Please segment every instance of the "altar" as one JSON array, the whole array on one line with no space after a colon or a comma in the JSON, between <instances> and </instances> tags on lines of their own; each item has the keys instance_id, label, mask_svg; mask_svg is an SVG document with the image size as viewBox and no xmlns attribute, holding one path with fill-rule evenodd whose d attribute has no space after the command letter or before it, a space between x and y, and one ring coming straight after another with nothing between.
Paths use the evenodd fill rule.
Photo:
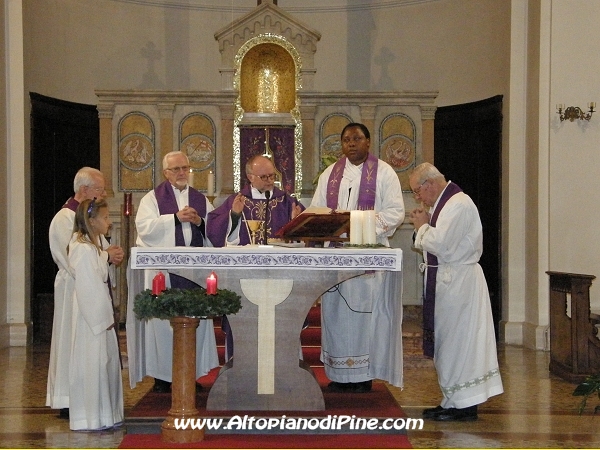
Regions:
<instances>
[{"instance_id":1,"label":"altar","mask_svg":"<svg viewBox=\"0 0 600 450\"><path fill-rule=\"evenodd\" d=\"M300 335L306 315L317 298L328 289L348 279L363 275L369 271L391 271L400 293L402 288L402 250L386 248L302 248L275 246L239 246L241 247L207 248L178 247L172 248L132 248L130 290L133 295L143 290L143 270L167 270L203 285L208 275L214 271L218 276L219 287L236 292L241 296L242 308L237 314L228 317L233 332L234 356L221 370L208 396L207 410L281 410L313 411L325 409L322 392L309 366L299 359ZM130 377L133 384L142 377L138 359L130 357L129 362ZM129 347L129 335L140 337L141 322L136 319L131 321L137 329L127 330ZM395 352L402 354L401 331L393 336ZM402 303L397 304L399 316L392 314L386 320L401 317ZM127 306L132 315L133 304Z\"/></svg>"}]
</instances>

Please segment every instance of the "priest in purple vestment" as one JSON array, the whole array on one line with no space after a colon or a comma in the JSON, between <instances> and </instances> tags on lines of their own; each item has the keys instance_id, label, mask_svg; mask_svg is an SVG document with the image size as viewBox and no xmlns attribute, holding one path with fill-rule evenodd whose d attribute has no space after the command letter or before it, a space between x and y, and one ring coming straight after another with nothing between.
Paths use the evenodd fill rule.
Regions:
<instances>
[{"instance_id":1,"label":"priest in purple vestment","mask_svg":"<svg viewBox=\"0 0 600 450\"><path fill-rule=\"evenodd\" d=\"M436 167L429 163L422 163L414 169L408 180L416 200L422 204L411 212L410 217L416 232L414 247L423 252L426 282L423 305L424 353L433 357L439 383L443 396L439 406L423 410L423 417L439 421L473 421L478 419L478 406L489 398L504 392L498 364L494 327L489 293L484 274L479 262L483 249L483 229L477 208L472 200L457 184L446 180Z\"/></svg>"},{"instance_id":2,"label":"priest in purple vestment","mask_svg":"<svg viewBox=\"0 0 600 450\"><path fill-rule=\"evenodd\" d=\"M136 245L146 247L204 246L208 244L205 235L205 220L207 213L213 209L212 205L203 194L188 185L190 167L187 155L179 150L165 154L163 161L163 174L166 180L144 196L140 203L135 221L137 232ZM139 367L135 367L134 379L147 375L155 377L154 392L169 392L172 379L172 346L173 332L168 320L153 319L143 323L135 319L134 314L128 314L127 320L128 346L139 362ZM212 320L202 320L197 330L197 346L196 373L198 377L206 374L212 368L218 366L216 343ZM193 281L178 275L165 273L167 286L186 289L199 287ZM156 270L145 270L145 287L150 289ZM139 329L139 336L133 331ZM132 370L132 365L130 361L130 377Z\"/></svg>"},{"instance_id":3,"label":"priest in purple vestment","mask_svg":"<svg viewBox=\"0 0 600 450\"><path fill-rule=\"evenodd\" d=\"M304 207L298 200L274 186L275 178L275 168L272 162L267 156L257 155L248 160L245 170L250 184L245 186L241 192L232 195L220 206L208 214L207 223L207 235L214 247L221 247L229 245L247 245L251 243L251 235L246 220L257 220L262 221L263 225L257 233L256 244L265 244L272 237L285 225L303 211ZM222 327L226 335L226 357L227 361L233 354L233 343L231 330L226 317L224 317Z\"/></svg>"},{"instance_id":4,"label":"priest in purple vestment","mask_svg":"<svg viewBox=\"0 0 600 450\"><path fill-rule=\"evenodd\" d=\"M246 174L250 182L239 193L231 195L222 205L208 214L207 223L207 235L214 247L222 247L228 245L246 245L251 242L249 230L245 220L256 220L263 221L263 225L257 234L256 244L264 244L280 230L285 225L305 209L298 200L274 186L275 178L275 168L272 162L267 156L257 155L250 159L246 165Z\"/></svg>"},{"instance_id":5,"label":"priest in purple vestment","mask_svg":"<svg viewBox=\"0 0 600 450\"><path fill-rule=\"evenodd\" d=\"M74 195L68 199L61 209L54 217L49 227L49 240L52 257L59 269L55 279L54 289L54 310L49 369L48 373L46 405L54 409L60 409L61 417L68 418L69 396L69 371L71 348L71 337L72 301L74 286L74 279L69 272L67 249L73 233L73 227L76 209L82 201L95 198L104 199L106 195L104 175L97 169L89 167L83 167L76 174L74 180ZM105 257L109 263L116 265L120 264L124 256L123 250L119 246L111 245L103 237L102 242L104 249Z\"/></svg>"}]
</instances>

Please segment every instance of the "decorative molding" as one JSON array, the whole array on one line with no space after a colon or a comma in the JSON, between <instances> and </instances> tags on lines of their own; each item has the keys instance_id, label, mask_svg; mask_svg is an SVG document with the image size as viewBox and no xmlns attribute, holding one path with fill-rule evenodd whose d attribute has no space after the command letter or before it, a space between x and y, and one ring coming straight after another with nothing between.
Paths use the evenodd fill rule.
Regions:
<instances>
[{"instance_id":1,"label":"decorative molding","mask_svg":"<svg viewBox=\"0 0 600 450\"><path fill-rule=\"evenodd\" d=\"M239 247L212 248L208 247L195 248L185 247L164 248L132 247L131 269L151 269L225 267L230 267L252 269L283 269L344 270L381 270L400 271L402 267L402 250L387 248L366 249L346 248L292 248L273 246L243 246Z\"/></svg>"},{"instance_id":2,"label":"decorative molding","mask_svg":"<svg viewBox=\"0 0 600 450\"><path fill-rule=\"evenodd\" d=\"M421 105L421 116L422 120L434 120L435 118L435 113L437 109L437 106L433 106Z\"/></svg>"}]
</instances>

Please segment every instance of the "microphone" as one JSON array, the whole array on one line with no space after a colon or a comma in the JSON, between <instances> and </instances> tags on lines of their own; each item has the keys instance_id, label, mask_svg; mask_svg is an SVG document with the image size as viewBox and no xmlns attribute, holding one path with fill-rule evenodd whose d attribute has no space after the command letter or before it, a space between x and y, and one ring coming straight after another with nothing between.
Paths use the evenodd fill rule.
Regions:
<instances>
[{"instance_id":1,"label":"microphone","mask_svg":"<svg viewBox=\"0 0 600 450\"><path fill-rule=\"evenodd\" d=\"M264 192L266 200L265 221L265 237L264 241L266 246L268 243L268 227L270 211L269 206L269 200L271 196L271 193L268 189Z\"/></svg>"}]
</instances>

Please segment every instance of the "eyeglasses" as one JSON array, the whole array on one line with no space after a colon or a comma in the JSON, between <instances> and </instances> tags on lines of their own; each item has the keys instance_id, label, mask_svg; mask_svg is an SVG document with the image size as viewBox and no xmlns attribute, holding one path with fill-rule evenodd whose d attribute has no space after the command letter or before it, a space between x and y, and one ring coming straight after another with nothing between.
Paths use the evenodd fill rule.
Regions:
<instances>
[{"instance_id":1,"label":"eyeglasses","mask_svg":"<svg viewBox=\"0 0 600 450\"><path fill-rule=\"evenodd\" d=\"M413 190L413 194L416 195L420 195L420 192L423 186L423 185L429 180L427 179L423 181L417 188Z\"/></svg>"},{"instance_id":2,"label":"eyeglasses","mask_svg":"<svg viewBox=\"0 0 600 450\"><path fill-rule=\"evenodd\" d=\"M180 167L168 168L164 170L168 170L172 172L173 173L185 172L189 172L190 168L190 166L182 166Z\"/></svg>"},{"instance_id":3,"label":"eyeglasses","mask_svg":"<svg viewBox=\"0 0 600 450\"><path fill-rule=\"evenodd\" d=\"M93 209L95 205L96 197L94 197L91 201L87 210L88 217L91 217L91 214Z\"/></svg>"},{"instance_id":4,"label":"eyeglasses","mask_svg":"<svg viewBox=\"0 0 600 450\"><path fill-rule=\"evenodd\" d=\"M272 174L261 175L257 175L251 174L261 179L264 182L270 181L274 181L276 177L276 174L272 173Z\"/></svg>"},{"instance_id":5,"label":"eyeglasses","mask_svg":"<svg viewBox=\"0 0 600 450\"><path fill-rule=\"evenodd\" d=\"M348 143L352 142L350 141L359 142L363 140L367 138L363 136L355 136L353 137L346 137L342 139L342 142L347 144Z\"/></svg>"},{"instance_id":6,"label":"eyeglasses","mask_svg":"<svg viewBox=\"0 0 600 450\"><path fill-rule=\"evenodd\" d=\"M90 189L96 192L101 193L105 192L105 188L104 187L100 187L88 186L89 188Z\"/></svg>"}]
</instances>

